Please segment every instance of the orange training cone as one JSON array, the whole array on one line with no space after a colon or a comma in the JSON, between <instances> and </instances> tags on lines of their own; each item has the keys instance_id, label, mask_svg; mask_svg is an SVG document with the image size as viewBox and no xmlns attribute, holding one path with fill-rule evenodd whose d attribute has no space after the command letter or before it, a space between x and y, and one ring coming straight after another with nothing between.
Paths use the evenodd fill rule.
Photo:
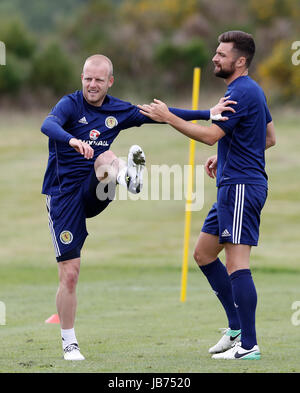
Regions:
<instances>
[{"instance_id":1,"label":"orange training cone","mask_svg":"<svg viewBox=\"0 0 300 393\"><path fill-rule=\"evenodd\" d=\"M50 323L59 324L60 322L58 314L54 314L51 316L46 320L45 319L45 323Z\"/></svg>"}]
</instances>

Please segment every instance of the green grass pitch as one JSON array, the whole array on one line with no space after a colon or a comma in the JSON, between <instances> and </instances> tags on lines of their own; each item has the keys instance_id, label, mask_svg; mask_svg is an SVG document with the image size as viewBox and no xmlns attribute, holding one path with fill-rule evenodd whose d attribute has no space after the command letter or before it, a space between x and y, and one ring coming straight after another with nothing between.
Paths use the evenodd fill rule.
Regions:
<instances>
[{"instance_id":1,"label":"green grass pitch","mask_svg":"<svg viewBox=\"0 0 300 393\"><path fill-rule=\"evenodd\" d=\"M218 328L226 327L225 316L218 302L192 258L192 251L204 218L215 198L215 183L205 176L205 201L203 209L192 214L187 299L185 303L180 303L180 290L185 201L141 200L116 201L102 214L88 222L89 235L84 248L78 288L78 310L76 322L76 332L82 352L86 358L85 362L71 363L63 361L59 325L44 324L46 319L55 312L55 295L58 281L56 264L48 227L44 196L39 193L47 158L47 138L40 133L40 125L45 113L21 114L2 113L0 127L1 197L0 256L0 300L6 304L6 324L0 326L0 372L14 373L81 372L191 373L244 372L299 372L299 337L300 327L292 323L292 304L300 299L299 287L300 221L299 188L300 150L298 118L292 114L274 116L277 134L277 146L266 153L270 184L269 197L262 216L260 245L252 252L252 270L258 293L257 334L263 359L253 362L212 361L207 349L219 339ZM151 125L122 132L112 148L118 155L126 156L130 144L140 144L145 150L149 169L151 164L183 165L188 163L188 140L169 127ZM205 159L216 150L197 143L196 152L196 164L204 164Z\"/></svg>"}]
</instances>

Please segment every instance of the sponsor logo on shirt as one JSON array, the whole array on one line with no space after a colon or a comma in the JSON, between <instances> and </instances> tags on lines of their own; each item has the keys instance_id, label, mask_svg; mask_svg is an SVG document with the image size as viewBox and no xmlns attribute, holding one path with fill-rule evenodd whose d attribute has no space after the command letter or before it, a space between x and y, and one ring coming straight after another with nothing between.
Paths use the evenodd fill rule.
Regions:
<instances>
[{"instance_id":1,"label":"sponsor logo on shirt","mask_svg":"<svg viewBox=\"0 0 300 393\"><path fill-rule=\"evenodd\" d=\"M94 140L93 141L97 140L100 135L100 132L98 130L94 129L92 131L91 129L89 136L90 134L90 140Z\"/></svg>"},{"instance_id":2,"label":"sponsor logo on shirt","mask_svg":"<svg viewBox=\"0 0 300 393\"><path fill-rule=\"evenodd\" d=\"M84 140L81 142L84 142L92 146L103 146L108 147L109 145L108 141L104 140L96 141L88 140Z\"/></svg>"},{"instance_id":3,"label":"sponsor logo on shirt","mask_svg":"<svg viewBox=\"0 0 300 393\"><path fill-rule=\"evenodd\" d=\"M89 132L89 140L84 140L82 141L90 145L97 146L103 146L108 147L109 145L108 141L104 140L101 140L97 141L101 133L98 130L94 129Z\"/></svg>"}]
</instances>

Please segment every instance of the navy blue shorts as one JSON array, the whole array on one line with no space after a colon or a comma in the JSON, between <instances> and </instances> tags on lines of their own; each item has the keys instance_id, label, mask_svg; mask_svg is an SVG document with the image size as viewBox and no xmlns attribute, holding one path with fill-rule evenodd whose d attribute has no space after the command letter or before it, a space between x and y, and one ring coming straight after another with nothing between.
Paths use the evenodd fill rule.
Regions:
<instances>
[{"instance_id":1,"label":"navy blue shorts","mask_svg":"<svg viewBox=\"0 0 300 393\"><path fill-rule=\"evenodd\" d=\"M80 257L80 252L83 245L88 234L86 226L86 219L97 215L105 209L113 199L110 195L107 199L99 200L96 194L96 190L99 183L94 170L92 170L90 176L83 182L81 186L69 193L64 193L52 196L46 195L46 201L50 232L52 237L56 258L58 262Z\"/></svg>"},{"instance_id":2,"label":"navy blue shorts","mask_svg":"<svg viewBox=\"0 0 300 393\"><path fill-rule=\"evenodd\" d=\"M267 197L267 189L265 186L249 184L235 184L222 186L218 189L217 200L212 207L207 216L202 228L202 232L208 233L214 235L219 236L219 243L223 243L244 244L257 247L259 236L260 216Z\"/></svg>"}]
</instances>

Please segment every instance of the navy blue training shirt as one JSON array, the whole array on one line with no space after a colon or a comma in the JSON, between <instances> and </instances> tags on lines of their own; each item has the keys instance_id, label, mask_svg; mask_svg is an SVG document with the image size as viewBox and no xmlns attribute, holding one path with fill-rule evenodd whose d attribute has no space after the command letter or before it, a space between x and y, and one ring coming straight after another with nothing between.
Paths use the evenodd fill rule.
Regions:
<instances>
[{"instance_id":1,"label":"navy blue training shirt","mask_svg":"<svg viewBox=\"0 0 300 393\"><path fill-rule=\"evenodd\" d=\"M224 131L226 135L218 141L217 187L227 184L259 184L267 187L267 182L268 178L265 169L266 126L272 119L266 101L264 93L260 86L248 76L241 76L228 85L225 96L230 96L230 100L234 100L238 102L234 107L236 113L228 112L223 112L223 116L230 118L226 121L212 121L216 124Z\"/></svg>"},{"instance_id":2,"label":"navy blue training shirt","mask_svg":"<svg viewBox=\"0 0 300 393\"><path fill-rule=\"evenodd\" d=\"M111 144L118 135L120 131L132 127L138 127L146 123L156 123L149 118L141 114L136 106L129 103L108 95L105 98L102 105L98 107L91 105L85 100L81 90L65 96L60 100L52 110L43 123L41 131L49 137L49 158L42 189L42 194L53 195L70 192L80 185L85 178L89 175L94 166L94 162L99 155L110 148ZM174 108L170 108L170 111L186 120L209 120L210 116L210 111L193 111ZM73 148L69 144L70 139L74 137L81 140L89 144L94 150L94 155L93 159L87 160Z\"/></svg>"}]
</instances>

